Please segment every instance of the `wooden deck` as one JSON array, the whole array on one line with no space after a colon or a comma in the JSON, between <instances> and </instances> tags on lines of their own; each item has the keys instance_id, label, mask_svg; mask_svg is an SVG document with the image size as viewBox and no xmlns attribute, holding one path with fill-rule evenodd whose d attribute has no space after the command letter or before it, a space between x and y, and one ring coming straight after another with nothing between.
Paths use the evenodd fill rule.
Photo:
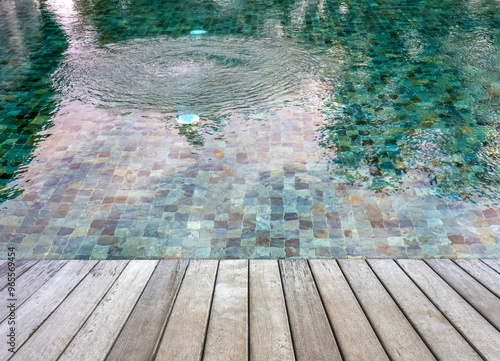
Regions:
<instances>
[{"instance_id":1,"label":"wooden deck","mask_svg":"<svg viewBox=\"0 0 500 361\"><path fill-rule=\"evenodd\" d=\"M9 353L4 340L0 349L0 360L86 360L265 360L469 360L500 360L500 260L289 260L119 261L17 261L16 354ZM6 338L10 327L7 323L8 309L3 306L0 310L0 335ZM0 290L2 300L7 300L5 261L0 261Z\"/></svg>"}]
</instances>

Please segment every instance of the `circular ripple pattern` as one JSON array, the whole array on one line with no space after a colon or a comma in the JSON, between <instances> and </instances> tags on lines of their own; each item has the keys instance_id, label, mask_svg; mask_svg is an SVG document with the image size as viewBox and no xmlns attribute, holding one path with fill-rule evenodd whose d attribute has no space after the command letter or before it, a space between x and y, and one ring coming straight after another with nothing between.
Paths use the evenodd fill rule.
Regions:
<instances>
[{"instance_id":1,"label":"circular ripple pattern","mask_svg":"<svg viewBox=\"0 0 500 361\"><path fill-rule=\"evenodd\" d=\"M54 76L55 86L68 100L78 100L96 105L117 105L121 107L142 108L176 112L190 111L200 114L213 110L225 112L244 108L263 107L288 99L316 98L326 93L334 81L330 75L336 73L331 66L339 63L318 50L301 48L293 42L280 39L250 39L213 37L207 36L197 37L190 36L177 39L139 39L113 44L104 48L88 50L77 54L69 54Z\"/></svg>"}]
</instances>

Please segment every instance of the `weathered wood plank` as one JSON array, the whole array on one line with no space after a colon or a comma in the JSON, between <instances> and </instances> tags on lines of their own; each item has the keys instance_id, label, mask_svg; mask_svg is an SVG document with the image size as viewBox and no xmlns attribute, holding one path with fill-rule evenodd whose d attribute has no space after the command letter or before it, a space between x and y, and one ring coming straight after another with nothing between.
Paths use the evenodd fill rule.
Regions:
<instances>
[{"instance_id":1,"label":"weathered wood plank","mask_svg":"<svg viewBox=\"0 0 500 361\"><path fill-rule=\"evenodd\" d=\"M279 269L277 260L250 260L250 359L253 361L265 360L274 361L291 361L295 360L291 336Z\"/></svg>"},{"instance_id":2,"label":"weathered wood plank","mask_svg":"<svg viewBox=\"0 0 500 361\"><path fill-rule=\"evenodd\" d=\"M204 351L203 360L217 360L248 361L248 260L221 260L219 266L216 282L206 340Z\"/></svg>"},{"instance_id":3,"label":"weathered wood plank","mask_svg":"<svg viewBox=\"0 0 500 361\"><path fill-rule=\"evenodd\" d=\"M493 293L499 297L500 297L500 273L495 271L487 265L480 260L476 259L457 259L455 262L463 269Z\"/></svg>"},{"instance_id":4,"label":"weathered wood plank","mask_svg":"<svg viewBox=\"0 0 500 361\"><path fill-rule=\"evenodd\" d=\"M450 260L446 259L434 260L426 260L427 264L438 274L459 294L485 318L498 329L500 329L500 299L481 284L461 268Z\"/></svg>"},{"instance_id":5,"label":"weathered wood plank","mask_svg":"<svg viewBox=\"0 0 500 361\"><path fill-rule=\"evenodd\" d=\"M481 358L469 344L446 319L432 303L418 288L393 260L367 260L372 269L388 290L393 298L403 310L414 326L437 358L444 361L467 360L481 360Z\"/></svg>"},{"instance_id":6,"label":"weathered wood plank","mask_svg":"<svg viewBox=\"0 0 500 361\"><path fill-rule=\"evenodd\" d=\"M84 323L124 268L129 261L106 261L98 263L72 292L26 342L13 357L10 361L37 360L41 360L48 361L57 359Z\"/></svg>"},{"instance_id":7,"label":"weathered wood plank","mask_svg":"<svg viewBox=\"0 0 500 361\"><path fill-rule=\"evenodd\" d=\"M313 360L317 361L324 360L340 360L342 359L322 303L307 262L306 260L280 260L281 272L282 280L285 293L285 297L295 349L295 355L298 360Z\"/></svg>"},{"instance_id":8,"label":"weathered wood plank","mask_svg":"<svg viewBox=\"0 0 500 361\"><path fill-rule=\"evenodd\" d=\"M134 260L136 261L130 261L96 308L59 358L60 361L68 360L69 361L104 360L120 331L127 319L155 268L159 261Z\"/></svg>"},{"instance_id":9,"label":"weathered wood plank","mask_svg":"<svg viewBox=\"0 0 500 361\"><path fill-rule=\"evenodd\" d=\"M120 361L128 359L137 361L146 360L152 360L173 305L176 296L189 261L185 260L162 260L158 265L133 311L113 347L106 361Z\"/></svg>"},{"instance_id":10,"label":"weathered wood plank","mask_svg":"<svg viewBox=\"0 0 500 361\"><path fill-rule=\"evenodd\" d=\"M20 308L25 301L34 293L64 265L67 261L45 261L43 262L38 262L28 269L26 271L23 275L24 276L17 279L15 290L15 294L17 301L17 308ZM8 315L10 311L6 308L0 308L0 320L3 321ZM6 300L10 298L8 294L8 288L6 288L0 292L0 299Z\"/></svg>"},{"instance_id":11,"label":"weathered wood plank","mask_svg":"<svg viewBox=\"0 0 500 361\"><path fill-rule=\"evenodd\" d=\"M191 261L188 267L171 314L169 319L155 360L159 361L164 360L200 360L202 355L205 336L218 266L218 261L214 260L207 260L203 261Z\"/></svg>"},{"instance_id":12,"label":"weathered wood plank","mask_svg":"<svg viewBox=\"0 0 500 361\"><path fill-rule=\"evenodd\" d=\"M74 288L88 273L95 265L98 261L69 261L42 286L17 310L16 319L16 324L20 326L16 330L16 342L17 348L21 347L28 338L60 304ZM0 334L7 334L9 326L5 321L0 324ZM9 356L7 348L0 348L0 359L3 360Z\"/></svg>"},{"instance_id":13,"label":"weathered wood plank","mask_svg":"<svg viewBox=\"0 0 500 361\"><path fill-rule=\"evenodd\" d=\"M17 287L27 301L17 311L18 334L16 338L19 350L12 361L34 359L55 360L67 345L66 351L61 359L71 360L104 359L121 360L125 359L150 360L158 347L158 360L200 359L204 349L204 359L240 359L232 356L239 350L253 360L294 360L294 353L291 341L295 337L308 346L297 345L297 359L321 360L321 350L316 332L323 327L310 315L319 314L326 322L326 333L333 341L334 353L324 352L324 359L333 360L340 355L335 343L334 332L345 360L377 359L377 350L365 358L362 350L374 335L364 329L369 320L360 318L364 309L386 350L387 344L366 306L370 301L376 313L383 311L376 293L368 288L363 299L350 278L349 271L357 277L367 267L388 297L394 299L437 358L446 360L478 358L463 336L485 359L496 360L500 354L500 333L477 312L441 278L449 271L448 280L477 301L498 285L498 274L481 260L429 261L429 265L436 263L440 276L422 261L417 261L427 269L427 274L415 265L409 272L403 265L408 260L400 260L401 269L392 261L370 260L362 266L345 266L348 260L340 260L341 268L333 261L310 260L313 277L305 260L281 261L285 301L277 261L250 261L250 276L244 260L222 261L217 279L217 261L192 261L196 263L210 262L216 266L198 265L198 272L192 271L190 292L183 290L182 271L168 265L179 261L161 261L149 279L145 277L142 288L133 286L143 266L137 269L121 287L122 296L111 294L122 278L117 267L113 268L111 261L101 262L94 267L96 261L34 261L17 280ZM88 332L72 355L66 354L86 327ZM236 343L241 339L234 330L250 336L250 345ZM296 313L290 314L293 336L288 326L286 307ZM355 325L362 323L363 331L357 330L357 344L353 336ZM122 314L110 322L104 319L108 313ZM175 293L168 292L176 286L181 288L174 305ZM132 284L136 296L126 301ZM11 356L0 347L0 359ZM61 266L58 272L48 266L59 262ZM0 334L7 332L5 322L0 324ZM388 351L391 359L406 359ZM430 284L421 286L415 279L419 278ZM427 356L428 350L418 355L419 361ZM469 285L474 285L476 294L471 293ZM309 332L308 316L314 330ZM93 317L96 321L93 326L87 326ZM184 281L189 279L189 266ZM120 302L128 304L127 308L120 306ZM449 323L447 317L463 337ZM95 316L96 312L102 312L100 317ZM166 333L159 341L164 328ZM334 330L333 334L327 316Z\"/></svg>"},{"instance_id":14,"label":"weathered wood plank","mask_svg":"<svg viewBox=\"0 0 500 361\"><path fill-rule=\"evenodd\" d=\"M15 275L18 282L21 277L27 270L35 265L39 261L33 260L20 260L15 262ZM8 272L8 262L6 262L0 266L0 290L3 290L7 286L8 280L6 276Z\"/></svg>"},{"instance_id":15,"label":"weathered wood plank","mask_svg":"<svg viewBox=\"0 0 500 361\"><path fill-rule=\"evenodd\" d=\"M492 259L482 259L481 261L488 265L489 267L493 269L497 272L500 273L500 260Z\"/></svg>"},{"instance_id":16,"label":"weathered wood plank","mask_svg":"<svg viewBox=\"0 0 500 361\"><path fill-rule=\"evenodd\" d=\"M447 318L475 348L482 356L488 360L500 360L500 333L470 305L450 286L424 262L415 260L404 260L402 259L397 261L401 266L405 272Z\"/></svg>"},{"instance_id":17,"label":"weathered wood plank","mask_svg":"<svg viewBox=\"0 0 500 361\"><path fill-rule=\"evenodd\" d=\"M385 349L392 359L397 360L413 360L417 361L426 360L434 360L434 357L425 344L380 282L364 260L338 260L341 268L361 305L375 330Z\"/></svg>"},{"instance_id":18,"label":"weathered wood plank","mask_svg":"<svg viewBox=\"0 0 500 361\"><path fill-rule=\"evenodd\" d=\"M352 291L335 260L310 260L309 262L318 288L322 298L343 355L345 360L389 360L384 350Z\"/></svg>"}]
</instances>

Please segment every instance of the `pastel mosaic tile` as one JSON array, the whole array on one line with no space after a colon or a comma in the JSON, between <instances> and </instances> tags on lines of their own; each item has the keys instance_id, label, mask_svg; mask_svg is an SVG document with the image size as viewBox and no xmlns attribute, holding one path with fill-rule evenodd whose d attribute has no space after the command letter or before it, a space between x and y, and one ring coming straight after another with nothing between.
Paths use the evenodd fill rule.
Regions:
<instances>
[{"instance_id":1,"label":"pastel mosaic tile","mask_svg":"<svg viewBox=\"0 0 500 361\"><path fill-rule=\"evenodd\" d=\"M18 258L42 259L185 258L308 258L385 257L436 258L500 257L499 158L498 108L500 96L500 9L496 3L413 1L235 2L161 1L116 3L112 1L51 1L5 0L0 3L1 119L0 146L0 258L5 258L7 247L16 246ZM178 125L177 115L193 112L201 117L194 125ZM206 34L190 35L192 29L206 29Z\"/></svg>"},{"instance_id":2,"label":"pastel mosaic tile","mask_svg":"<svg viewBox=\"0 0 500 361\"><path fill-rule=\"evenodd\" d=\"M39 147L23 179L32 179L28 184L18 183L26 191L20 196L3 204L0 234L5 246L16 244L20 256L30 258L123 258L184 257L194 258L337 257L472 257L497 255L499 250L500 225L499 210L428 194L431 189L413 184L409 190L387 194L332 181L328 164L315 140L322 113L306 113L302 107L290 107L277 112L262 112L260 117L231 117L224 128L230 138L220 134L204 135L204 146L188 144L177 128L169 131L160 115L149 112L134 112L125 116L113 115L74 103L58 111L50 135Z\"/></svg>"}]
</instances>

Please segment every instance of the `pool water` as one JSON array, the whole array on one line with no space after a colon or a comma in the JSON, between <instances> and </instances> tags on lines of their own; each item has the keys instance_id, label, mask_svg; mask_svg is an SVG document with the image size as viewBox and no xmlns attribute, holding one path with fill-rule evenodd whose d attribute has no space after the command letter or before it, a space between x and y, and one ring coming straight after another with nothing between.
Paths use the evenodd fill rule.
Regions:
<instances>
[{"instance_id":1,"label":"pool water","mask_svg":"<svg viewBox=\"0 0 500 361\"><path fill-rule=\"evenodd\" d=\"M308 1L38 0L2 0L0 8L0 256L5 257L7 247L16 246L18 258L41 259L192 258L308 258L383 257L436 258L500 257L500 5L495 1L372 1Z\"/></svg>"}]
</instances>

